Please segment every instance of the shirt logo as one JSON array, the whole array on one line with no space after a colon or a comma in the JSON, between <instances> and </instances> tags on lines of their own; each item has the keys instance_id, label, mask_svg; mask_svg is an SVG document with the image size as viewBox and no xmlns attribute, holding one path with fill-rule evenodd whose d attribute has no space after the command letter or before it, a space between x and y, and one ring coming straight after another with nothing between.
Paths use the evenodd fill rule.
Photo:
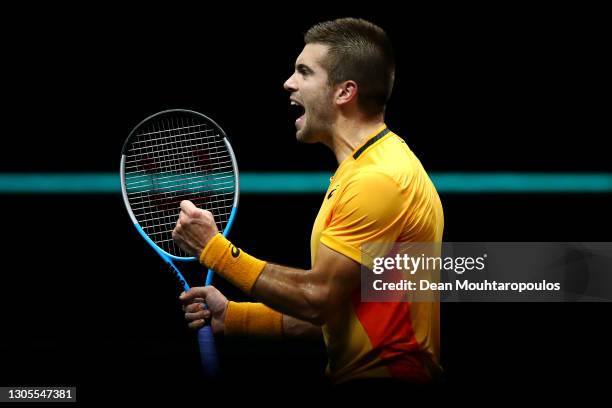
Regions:
<instances>
[{"instance_id":1,"label":"shirt logo","mask_svg":"<svg viewBox=\"0 0 612 408\"><path fill-rule=\"evenodd\" d=\"M327 197L327 199L330 199L334 193L338 188L340 186L336 186L335 188L334 186L334 189L330 191Z\"/></svg>"}]
</instances>

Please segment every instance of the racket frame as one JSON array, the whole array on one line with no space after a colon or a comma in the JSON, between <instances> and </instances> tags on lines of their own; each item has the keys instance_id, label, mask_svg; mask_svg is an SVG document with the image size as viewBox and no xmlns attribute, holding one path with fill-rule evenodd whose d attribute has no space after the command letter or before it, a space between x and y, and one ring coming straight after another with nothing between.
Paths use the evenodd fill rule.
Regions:
<instances>
[{"instance_id":1,"label":"racket frame","mask_svg":"<svg viewBox=\"0 0 612 408\"><path fill-rule=\"evenodd\" d=\"M132 210L128 199L125 178L125 170L127 153L135 133L142 125L159 116L175 113L185 113L202 118L216 128L228 151L234 172L235 187L234 192L234 200L229 218L222 232L224 236L228 235L234 222L239 202L239 172L235 156L227 135L215 121L203 114L192 110L182 109L170 109L161 111L149 116L137 124L132 130L123 144L120 165L120 176L122 197L130 218L137 231L165 262L185 291L189 291L190 287L180 270L174 265L174 261L185 262L194 262L199 260L196 256L188 257L178 256L171 254L160 247L149 237L140 225ZM203 360L203 367L207 376L216 376L218 369L214 347L214 341L210 326L206 326L198 332L199 341L201 350L206 349L207 358L213 358L213 362ZM213 270L209 268L205 282L206 287L211 284L214 274ZM211 351L215 355L210 355Z\"/></svg>"}]
</instances>

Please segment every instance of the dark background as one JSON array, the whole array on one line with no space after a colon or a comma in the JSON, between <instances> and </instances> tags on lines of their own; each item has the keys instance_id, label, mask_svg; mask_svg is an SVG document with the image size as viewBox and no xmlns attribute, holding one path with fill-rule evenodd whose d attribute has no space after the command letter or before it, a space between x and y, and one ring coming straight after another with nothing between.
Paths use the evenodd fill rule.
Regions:
<instances>
[{"instance_id":1,"label":"dark background","mask_svg":"<svg viewBox=\"0 0 612 408\"><path fill-rule=\"evenodd\" d=\"M610 124L604 123L605 77L604 27L598 10L445 8L393 10L378 6L376 11L351 7L339 12L302 3L218 11L201 7L133 11L124 9L66 9L6 10L2 34L4 119L0 167L1 172L118 172L120 148L130 129L147 115L163 109L180 107L201 111L213 117L231 137L241 171L334 171L334 156L323 147L297 144L287 94L282 87L302 46L302 33L314 22L348 15L366 17L386 29L397 53L396 87L387 114L387 125L404 137L428 171L485 171L612 172L607 145ZM264 400L282 389L313 393L323 387L324 348L320 343L218 339L223 375L216 383L205 383L199 370L195 337L186 329L178 300L179 289L158 258L133 230L119 195L1 195L5 235L1 289L0 385L77 385L80 401L111 400L117 395L131 399L197 398L223 390L226 400L239 398L246 384L263 386L248 396ZM590 395L600 392L608 377L610 362L609 304L465 304L442 304L442 361L447 376L439 394L473 398L487 391L521 394L531 390L543 396ZM469 195L443 194L446 241L609 241L611 194L507 194ZM293 266L308 267L310 229L323 196L315 195L243 195L231 240L258 257ZM218 279L217 285L233 299L245 299ZM197 269L188 275L197 282Z\"/></svg>"}]
</instances>

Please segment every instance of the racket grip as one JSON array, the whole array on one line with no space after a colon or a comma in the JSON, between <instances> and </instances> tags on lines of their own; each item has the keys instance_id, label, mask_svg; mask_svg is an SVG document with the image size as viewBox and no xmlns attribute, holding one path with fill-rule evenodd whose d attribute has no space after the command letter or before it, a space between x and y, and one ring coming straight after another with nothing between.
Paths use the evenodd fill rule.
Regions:
<instances>
[{"instance_id":1,"label":"racket grip","mask_svg":"<svg viewBox=\"0 0 612 408\"><path fill-rule=\"evenodd\" d=\"M206 325L198 331L198 339L201 361L204 374L207 377L217 377L219 369L214 337L211 325Z\"/></svg>"}]
</instances>

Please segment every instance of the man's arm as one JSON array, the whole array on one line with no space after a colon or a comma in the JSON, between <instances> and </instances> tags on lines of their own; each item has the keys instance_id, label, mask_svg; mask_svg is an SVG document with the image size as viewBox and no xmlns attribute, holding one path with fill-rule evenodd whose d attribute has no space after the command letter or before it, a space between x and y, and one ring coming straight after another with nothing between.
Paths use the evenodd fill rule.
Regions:
<instances>
[{"instance_id":1,"label":"man's arm","mask_svg":"<svg viewBox=\"0 0 612 408\"><path fill-rule=\"evenodd\" d=\"M316 325L323 325L330 315L344 304L351 293L358 287L360 278L360 266L356 261L319 243L315 265L309 270L297 269L264 262L253 257L236 248L219 234L212 213L197 208L190 201L184 201L180 204L182 210L173 233L174 240L187 252L200 257L200 261L260 301L280 312Z\"/></svg>"},{"instance_id":2,"label":"man's arm","mask_svg":"<svg viewBox=\"0 0 612 408\"><path fill-rule=\"evenodd\" d=\"M342 304L346 304L347 298L359 286L360 268L358 263L320 243L316 263L311 270L298 269L267 263L253 285L251 293L256 299L283 314L282 319L282 330L284 335L291 337L306 336L311 337L320 336L320 326L326 322L331 314L340 310ZM187 320L192 322L191 328L197 328L204 324L204 320L210 317L210 313L196 313L205 311L200 305L194 303L216 301L218 313L212 315L219 317L215 332L223 332L222 325L225 321L225 313L228 301L214 287L197 287L181 295L181 300L189 305L186 311L194 313L186 315ZM222 300L215 301L222 296Z\"/></svg>"},{"instance_id":3,"label":"man's arm","mask_svg":"<svg viewBox=\"0 0 612 408\"><path fill-rule=\"evenodd\" d=\"M197 330L204 326L206 320L210 319L210 323L215 334L225 334L225 323L229 301L222 293L213 286L197 287L192 288L190 296L185 293L180 296L184 304L183 309L187 321L190 328ZM321 328L311 323L306 322L287 315L282 315L282 331L276 334L290 338L304 338L319 339L321 336ZM274 336L274 332L266 333L266 335ZM205 302L208 307L204 307Z\"/></svg>"},{"instance_id":4,"label":"man's arm","mask_svg":"<svg viewBox=\"0 0 612 408\"><path fill-rule=\"evenodd\" d=\"M283 326L283 330L282 333L284 337L293 338L310 339L317 340L321 338L322 334L321 327L305 321L292 317L288 315L284 314L282 322Z\"/></svg>"},{"instance_id":5,"label":"man's arm","mask_svg":"<svg viewBox=\"0 0 612 408\"><path fill-rule=\"evenodd\" d=\"M323 244L319 244L316 261L312 269L306 270L298 269L267 263L253 286L252 295L258 300L283 313L319 326L325 323L330 314L338 310L339 306L346 303L348 296L358 287L360 278L360 265L351 259L329 248Z\"/></svg>"}]
</instances>

